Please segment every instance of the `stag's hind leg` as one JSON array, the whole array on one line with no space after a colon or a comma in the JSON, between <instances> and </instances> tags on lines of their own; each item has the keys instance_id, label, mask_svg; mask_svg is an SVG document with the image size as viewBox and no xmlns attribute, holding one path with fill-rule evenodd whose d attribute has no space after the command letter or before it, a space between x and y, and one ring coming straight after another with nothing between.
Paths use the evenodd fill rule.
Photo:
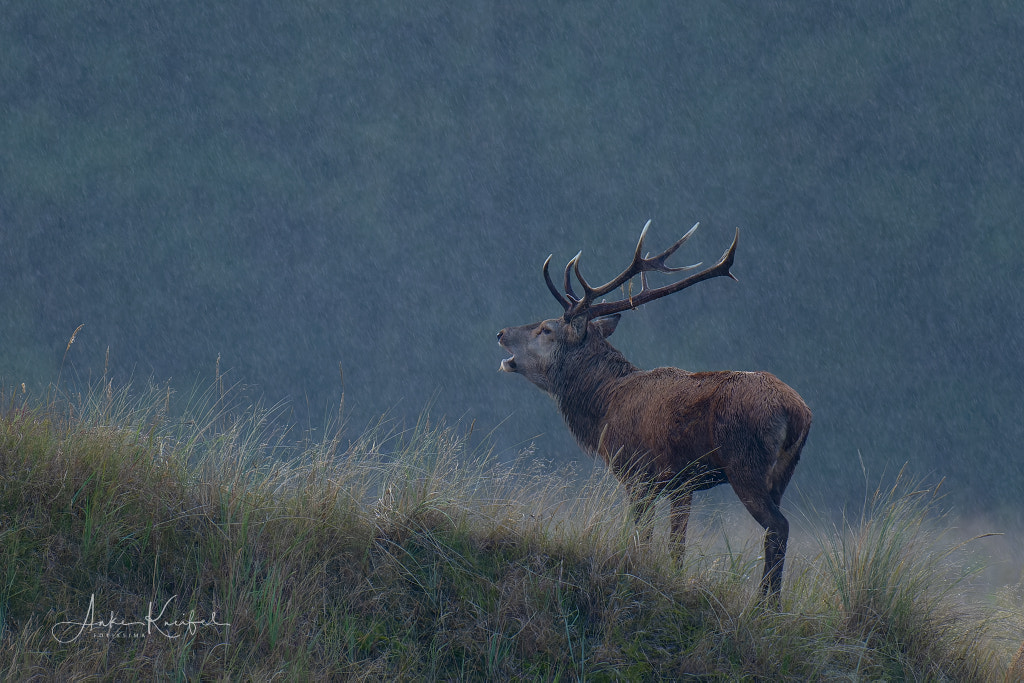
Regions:
<instances>
[{"instance_id":1,"label":"stag's hind leg","mask_svg":"<svg viewBox=\"0 0 1024 683\"><path fill-rule=\"evenodd\" d=\"M730 476L730 482L741 501L752 516L765 529L764 550L765 563L761 586L762 593L767 596L773 596L776 600L780 590L789 532L789 523L775 502L764 481L745 479L735 480Z\"/></svg>"},{"instance_id":2,"label":"stag's hind leg","mask_svg":"<svg viewBox=\"0 0 1024 683\"><path fill-rule=\"evenodd\" d=\"M793 431L795 425L790 425L789 439L778 451L778 455L776 463L769 474L769 483L772 500L776 506L780 506L782 497L798 463L808 432L810 424L809 412L807 418L797 425L795 433Z\"/></svg>"}]
</instances>

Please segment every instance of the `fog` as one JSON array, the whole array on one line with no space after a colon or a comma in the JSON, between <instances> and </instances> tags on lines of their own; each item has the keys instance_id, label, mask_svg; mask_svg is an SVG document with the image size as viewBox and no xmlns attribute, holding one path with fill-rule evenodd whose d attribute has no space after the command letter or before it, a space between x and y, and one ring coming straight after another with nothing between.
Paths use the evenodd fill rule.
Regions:
<instances>
[{"instance_id":1,"label":"fog","mask_svg":"<svg viewBox=\"0 0 1024 683\"><path fill-rule=\"evenodd\" d=\"M560 314L540 275L548 253L559 266L581 249L583 270L594 280L609 279L626 265L644 222L653 219L647 246L660 252L699 220L702 227L675 257L675 265L718 259L740 227L734 282L719 277L625 315L612 341L638 366L771 371L800 392L816 417L793 485L837 508L862 500L866 483L907 468L912 477L942 484L954 516L985 531L1014 531L1024 523L1022 438L1024 258L1024 8L993 2L940 2L711 4L702 9L670 3L382 3L161 3L43 2L4 6L0 32L0 379L38 394L60 374L86 381L107 371L120 383L168 382L178 392L212 378L218 367L272 403L287 401L286 421L317 429L342 400L352 436L385 412L401 423L424 411L474 424L504 453L533 442L536 456L563 463L582 457L551 402L522 378L498 373L496 330Z\"/></svg>"}]
</instances>

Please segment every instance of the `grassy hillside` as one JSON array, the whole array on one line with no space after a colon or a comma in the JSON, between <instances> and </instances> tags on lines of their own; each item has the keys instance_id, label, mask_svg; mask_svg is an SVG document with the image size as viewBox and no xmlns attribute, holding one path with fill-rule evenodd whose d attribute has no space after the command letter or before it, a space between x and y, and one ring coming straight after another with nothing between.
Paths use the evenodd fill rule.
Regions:
<instances>
[{"instance_id":1,"label":"grassy hillside","mask_svg":"<svg viewBox=\"0 0 1024 683\"><path fill-rule=\"evenodd\" d=\"M937 533L932 494L901 486L879 491L857 524L817 532L818 553L791 555L780 610L761 605L755 597L760 564L755 551L714 551L695 542L675 564L662 543L639 548L615 482L599 475L585 482L531 468L528 456L510 467L496 463L462 431L425 419L407 431L380 425L347 442L337 432L295 445L268 429L264 410L226 405L219 392L192 402L185 418L167 418L169 394L133 398L108 386L87 396L51 398L32 406L15 391L0 396L0 666L4 677L204 678L503 679L827 679L1000 680L1007 676L1023 634L1020 593L1011 591L972 605L961 596L962 554Z\"/></svg>"}]
</instances>

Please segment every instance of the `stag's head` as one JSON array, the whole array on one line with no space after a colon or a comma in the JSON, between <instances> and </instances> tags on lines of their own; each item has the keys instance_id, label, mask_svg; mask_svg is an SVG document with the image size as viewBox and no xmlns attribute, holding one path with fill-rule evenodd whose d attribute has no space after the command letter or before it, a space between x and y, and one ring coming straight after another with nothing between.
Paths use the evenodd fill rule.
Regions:
<instances>
[{"instance_id":1,"label":"stag's head","mask_svg":"<svg viewBox=\"0 0 1024 683\"><path fill-rule=\"evenodd\" d=\"M550 255L544 263L543 274L548 289L563 308L563 316L521 326L506 328L498 332L498 343L512 355L502 361L500 367L502 371L521 374L540 388L552 393L553 369L564 366L567 358L582 354L590 357L609 345L605 340L616 329L621 313L713 277L726 276L735 279L729 271L733 261L738 239L738 229L731 246L714 266L668 285L656 288L649 287L645 273L653 271L672 273L694 269L700 266L669 267L664 263L697 229L698 223L673 245L655 257L643 257L643 244L650 224L648 220L639 238L631 263L622 273L604 285L592 287L580 272L580 252L566 264L563 276L564 294L555 286L549 273ZM622 299L610 302L598 300L626 284L639 274L641 281L640 291L635 294L629 293ZM571 280L574 274L582 290L581 296L575 293Z\"/></svg>"},{"instance_id":2,"label":"stag's head","mask_svg":"<svg viewBox=\"0 0 1024 683\"><path fill-rule=\"evenodd\" d=\"M498 333L499 344L512 354L501 362L501 371L521 374L537 386L549 393L553 393L554 368L564 366L568 357L581 353L592 355L608 343L604 341L614 330L621 316L612 315L588 321L584 316L567 322L561 317L515 327L505 328Z\"/></svg>"}]
</instances>

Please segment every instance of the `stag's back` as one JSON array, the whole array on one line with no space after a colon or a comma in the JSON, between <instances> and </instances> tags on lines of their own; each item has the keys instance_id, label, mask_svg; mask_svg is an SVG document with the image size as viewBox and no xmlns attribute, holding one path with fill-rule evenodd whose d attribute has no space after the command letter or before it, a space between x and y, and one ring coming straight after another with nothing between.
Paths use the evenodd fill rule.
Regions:
<instances>
[{"instance_id":1,"label":"stag's back","mask_svg":"<svg viewBox=\"0 0 1024 683\"><path fill-rule=\"evenodd\" d=\"M796 463L782 462L806 436L811 420L810 411L796 392L768 372L711 372L693 373L671 367L635 372L619 380L609 392L607 413L600 426L598 454L615 469L641 468L665 481L683 473L707 469L720 470L731 481L748 472L761 472L768 476L775 466L790 467Z\"/></svg>"}]
</instances>

